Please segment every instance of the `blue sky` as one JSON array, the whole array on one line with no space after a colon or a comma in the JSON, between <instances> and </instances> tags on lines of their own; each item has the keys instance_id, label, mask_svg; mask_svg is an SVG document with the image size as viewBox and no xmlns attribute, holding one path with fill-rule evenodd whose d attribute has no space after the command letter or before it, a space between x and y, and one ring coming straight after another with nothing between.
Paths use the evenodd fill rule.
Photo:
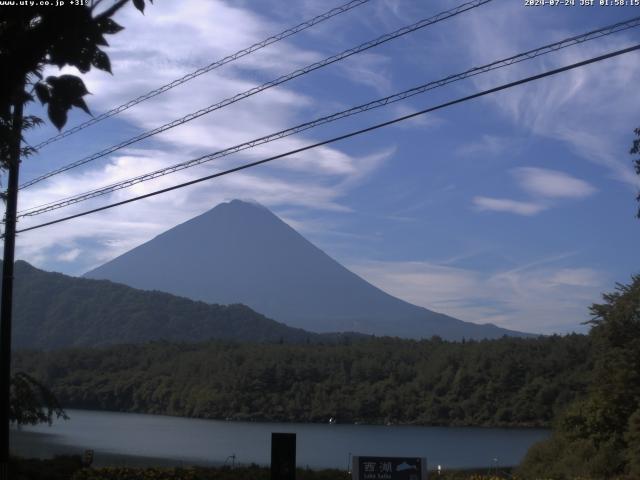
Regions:
<instances>
[{"instance_id":1,"label":"blue sky","mask_svg":"<svg viewBox=\"0 0 640 480\"><path fill-rule=\"evenodd\" d=\"M17 256L45 269L77 275L224 201L236 198L253 199L267 206L322 249L372 283L403 299L465 320L542 333L583 331L589 304L639 270L637 249L640 221L634 218L639 180L633 171L629 150L638 119L640 72L639 53L631 54L459 105L366 135L217 180L19 236ZM498 0L292 81L21 192L20 209L64 197L226 147L339 110L640 14L639 7L527 7L515 0ZM98 71L86 75L91 110L98 113L335 6L337 2L271 0L262 2L164 1L149 6L144 17L131 7L118 16L126 30L110 39L114 77ZM461 3L450 1L371 0L368 4L208 74L47 148L23 163L21 178L26 180L278 76ZM20 222L23 227L167 186L411 112L531 74L637 43L640 36L635 29L451 85L386 108L347 119L216 162L190 169L89 202ZM55 133L49 125L28 134L33 144ZM79 111L71 116L69 127L87 118Z\"/></svg>"}]
</instances>

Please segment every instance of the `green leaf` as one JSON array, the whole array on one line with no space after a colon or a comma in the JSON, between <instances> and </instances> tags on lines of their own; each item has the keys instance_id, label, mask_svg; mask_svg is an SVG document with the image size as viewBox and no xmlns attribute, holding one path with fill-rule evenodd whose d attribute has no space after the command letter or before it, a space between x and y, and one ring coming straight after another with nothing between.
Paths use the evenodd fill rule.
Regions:
<instances>
[{"instance_id":1,"label":"green leaf","mask_svg":"<svg viewBox=\"0 0 640 480\"><path fill-rule=\"evenodd\" d=\"M92 115L88 107L85 102L82 98L79 98L72 101L72 105L76 107L80 108L87 113L87 114Z\"/></svg>"},{"instance_id":2,"label":"green leaf","mask_svg":"<svg viewBox=\"0 0 640 480\"><path fill-rule=\"evenodd\" d=\"M104 52L98 49L97 49L93 56L91 64L98 69L112 73L110 61L108 55Z\"/></svg>"},{"instance_id":3,"label":"green leaf","mask_svg":"<svg viewBox=\"0 0 640 480\"><path fill-rule=\"evenodd\" d=\"M48 109L48 115L50 119L54 125L58 130L62 129L66 123L67 119L67 114L68 108L67 108L59 102L50 102Z\"/></svg>"},{"instance_id":4,"label":"green leaf","mask_svg":"<svg viewBox=\"0 0 640 480\"><path fill-rule=\"evenodd\" d=\"M38 82L35 86L35 92L39 100L43 105L47 103L50 99L51 94L49 88L46 84L42 82Z\"/></svg>"},{"instance_id":5,"label":"green leaf","mask_svg":"<svg viewBox=\"0 0 640 480\"><path fill-rule=\"evenodd\" d=\"M49 107L48 111L49 117L55 126L60 129L64 126L67 120L67 112L74 106L80 108L90 115L91 113L82 97L89 93L81 78L71 75L62 75L58 77L53 76L47 77L46 82L50 86Z\"/></svg>"},{"instance_id":6,"label":"green leaf","mask_svg":"<svg viewBox=\"0 0 640 480\"><path fill-rule=\"evenodd\" d=\"M81 97L89 93L82 79L76 76L67 74L56 77L47 77L47 83L51 83L54 88L54 93L58 95L61 94L67 98L74 98ZM52 78L56 78L55 84L52 84L50 80Z\"/></svg>"},{"instance_id":7,"label":"green leaf","mask_svg":"<svg viewBox=\"0 0 640 480\"><path fill-rule=\"evenodd\" d=\"M144 0L133 0L133 3L136 9L137 8L140 12L144 13L144 11L145 5Z\"/></svg>"},{"instance_id":8,"label":"green leaf","mask_svg":"<svg viewBox=\"0 0 640 480\"><path fill-rule=\"evenodd\" d=\"M97 35L96 41L96 45L105 46L109 46L109 44L106 40L103 35L99 34L101 35Z\"/></svg>"},{"instance_id":9,"label":"green leaf","mask_svg":"<svg viewBox=\"0 0 640 480\"><path fill-rule=\"evenodd\" d=\"M108 18L107 19L101 20L99 24L100 29L103 34L115 34L123 30L124 28L112 19Z\"/></svg>"},{"instance_id":10,"label":"green leaf","mask_svg":"<svg viewBox=\"0 0 640 480\"><path fill-rule=\"evenodd\" d=\"M81 73L86 73L90 71L91 65L91 61L93 57L92 55L90 56L83 50L81 55L78 58L75 65Z\"/></svg>"},{"instance_id":11,"label":"green leaf","mask_svg":"<svg viewBox=\"0 0 640 480\"><path fill-rule=\"evenodd\" d=\"M39 117L32 115L28 115L23 117L23 122L22 126L23 130L27 130L41 125L44 123Z\"/></svg>"}]
</instances>

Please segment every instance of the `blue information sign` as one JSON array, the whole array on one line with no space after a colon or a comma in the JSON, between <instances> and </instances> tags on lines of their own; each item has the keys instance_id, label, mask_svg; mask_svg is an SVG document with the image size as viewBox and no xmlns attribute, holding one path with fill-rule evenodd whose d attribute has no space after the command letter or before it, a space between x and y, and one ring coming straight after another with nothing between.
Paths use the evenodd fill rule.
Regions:
<instances>
[{"instance_id":1,"label":"blue information sign","mask_svg":"<svg viewBox=\"0 0 640 480\"><path fill-rule=\"evenodd\" d=\"M426 480L427 476L427 465L426 458L408 457L384 457L362 456L354 456L352 467L352 480Z\"/></svg>"}]
</instances>

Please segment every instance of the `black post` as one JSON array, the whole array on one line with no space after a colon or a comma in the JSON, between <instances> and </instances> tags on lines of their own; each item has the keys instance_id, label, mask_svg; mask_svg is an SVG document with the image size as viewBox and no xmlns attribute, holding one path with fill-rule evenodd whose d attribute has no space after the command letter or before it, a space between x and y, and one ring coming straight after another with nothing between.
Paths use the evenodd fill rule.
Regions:
<instances>
[{"instance_id":1,"label":"black post","mask_svg":"<svg viewBox=\"0 0 640 480\"><path fill-rule=\"evenodd\" d=\"M295 480L296 472L296 433L272 433L271 460L271 480Z\"/></svg>"},{"instance_id":2,"label":"black post","mask_svg":"<svg viewBox=\"0 0 640 480\"><path fill-rule=\"evenodd\" d=\"M15 102L13 114L10 156L8 165L9 173L6 203L2 281L0 313L0 430L0 480L9 480L9 434L10 414L11 344L12 303L13 287L15 239L19 171L23 108L22 98Z\"/></svg>"}]
</instances>

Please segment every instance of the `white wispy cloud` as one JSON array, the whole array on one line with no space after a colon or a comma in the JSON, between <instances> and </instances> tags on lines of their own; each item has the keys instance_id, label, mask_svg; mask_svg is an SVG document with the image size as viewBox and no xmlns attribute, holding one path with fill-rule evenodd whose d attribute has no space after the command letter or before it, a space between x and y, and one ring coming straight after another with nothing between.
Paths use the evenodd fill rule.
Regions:
<instances>
[{"instance_id":1,"label":"white wispy cloud","mask_svg":"<svg viewBox=\"0 0 640 480\"><path fill-rule=\"evenodd\" d=\"M63 253L58 255L57 259L64 262L71 262L76 260L81 253L81 250L78 248L74 248L69 250L68 250Z\"/></svg>"},{"instance_id":2,"label":"white wispy cloud","mask_svg":"<svg viewBox=\"0 0 640 480\"><path fill-rule=\"evenodd\" d=\"M377 93L381 95L389 94L392 89L392 82L390 65L391 61L387 56L375 53L365 53L353 56L338 64L338 68L353 82L364 85L372 89Z\"/></svg>"},{"instance_id":3,"label":"white wispy cloud","mask_svg":"<svg viewBox=\"0 0 640 480\"><path fill-rule=\"evenodd\" d=\"M520 215L529 216L535 215L546 209L547 206L539 203L519 201L505 198L496 198L480 196L473 197L473 205L480 211L491 211L512 213Z\"/></svg>"},{"instance_id":4,"label":"white wispy cloud","mask_svg":"<svg viewBox=\"0 0 640 480\"><path fill-rule=\"evenodd\" d=\"M507 328L545 334L587 330L581 323L589 319L588 305L599 300L601 292L608 287L604 274L593 269L581 267L555 267L547 262L535 262L523 268L493 272L485 272L469 268L461 268L428 262L363 261L351 264L350 268L364 278L385 291L414 304L469 321L481 323L492 323Z\"/></svg>"},{"instance_id":5,"label":"white wispy cloud","mask_svg":"<svg viewBox=\"0 0 640 480\"><path fill-rule=\"evenodd\" d=\"M521 187L526 191L536 196L555 198L583 198L591 195L595 193L596 189L586 181L576 178L566 173L554 170L530 167L523 167L514 169L513 173Z\"/></svg>"},{"instance_id":6,"label":"white wispy cloud","mask_svg":"<svg viewBox=\"0 0 640 480\"><path fill-rule=\"evenodd\" d=\"M587 161L600 165L613 178L635 189L640 186L640 178L634 173L628 158L629 143L640 101L636 96L619 94L630 85L640 83L640 71L637 52L625 55L564 73L552 79L545 79L488 97L483 101L494 107L517 125L534 135L562 142ZM481 64L581 33L581 31L561 30L556 23L551 28L546 12L531 12L515 2L508 2L498 8L478 9L475 15L463 16L455 25L463 35L451 35L451 39L460 39L455 45L459 52L464 52L471 63ZM526 62L493 72L489 75L475 77L474 84L479 88L488 88L513 80L616 50L635 43L632 30L564 49L532 62ZM584 32L595 27L584 26Z\"/></svg>"},{"instance_id":7,"label":"white wispy cloud","mask_svg":"<svg viewBox=\"0 0 640 480\"><path fill-rule=\"evenodd\" d=\"M563 269L556 272L549 281L553 284L581 287L596 287L600 285L600 279L598 275L594 270L586 268L575 268L573 269Z\"/></svg>"},{"instance_id":8,"label":"white wispy cloud","mask_svg":"<svg viewBox=\"0 0 640 480\"><path fill-rule=\"evenodd\" d=\"M515 148L516 142L514 139L502 136L486 134L482 134L479 140L473 141L460 146L456 150L456 154L464 156L495 156L500 155Z\"/></svg>"},{"instance_id":9,"label":"white wispy cloud","mask_svg":"<svg viewBox=\"0 0 640 480\"><path fill-rule=\"evenodd\" d=\"M472 199L473 206L479 211L488 211L503 212L527 216L535 215L556 205L559 199L579 199L587 197L595 193L596 189L587 182L560 171L531 167L519 167L511 171L517 182L519 187L533 199L527 201L481 196L477 196Z\"/></svg>"}]
</instances>

